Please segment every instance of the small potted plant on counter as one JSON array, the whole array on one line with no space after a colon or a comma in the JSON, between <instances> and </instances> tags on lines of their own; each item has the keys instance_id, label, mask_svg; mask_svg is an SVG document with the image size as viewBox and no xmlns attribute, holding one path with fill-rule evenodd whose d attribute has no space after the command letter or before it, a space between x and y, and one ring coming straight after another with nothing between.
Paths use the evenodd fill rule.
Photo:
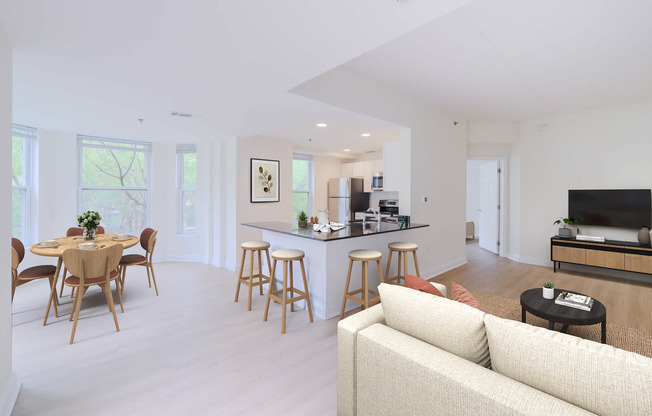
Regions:
<instances>
[{"instance_id":1,"label":"small potted plant on counter","mask_svg":"<svg viewBox=\"0 0 652 416\"><path fill-rule=\"evenodd\" d=\"M563 228L559 228L558 233L559 237L571 237L572 233L571 229L565 227L568 225L576 223L576 220L572 218L567 218L561 217L561 218L557 220L552 224L555 225L559 225L563 224Z\"/></svg>"},{"instance_id":2,"label":"small potted plant on counter","mask_svg":"<svg viewBox=\"0 0 652 416\"><path fill-rule=\"evenodd\" d=\"M300 211L297 217L298 221L298 227L301 228L307 228L307 214L304 212L306 211Z\"/></svg>"},{"instance_id":3,"label":"small potted plant on counter","mask_svg":"<svg viewBox=\"0 0 652 416\"><path fill-rule=\"evenodd\" d=\"M547 281L543 283L543 297L546 299L553 299L554 297L554 286L553 282L549 281Z\"/></svg>"}]
</instances>

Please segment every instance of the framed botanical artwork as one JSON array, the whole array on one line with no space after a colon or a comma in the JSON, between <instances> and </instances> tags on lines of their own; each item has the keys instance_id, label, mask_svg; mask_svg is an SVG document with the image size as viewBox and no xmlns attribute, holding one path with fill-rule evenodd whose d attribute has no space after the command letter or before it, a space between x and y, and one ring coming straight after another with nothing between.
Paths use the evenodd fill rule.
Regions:
<instances>
[{"instance_id":1,"label":"framed botanical artwork","mask_svg":"<svg viewBox=\"0 0 652 416\"><path fill-rule=\"evenodd\" d=\"M250 158L250 200L252 203L267 202L279 202L280 198L279 187L279 178L280 162L277 160L271 160Z\"/></svg>"}]
</instances>

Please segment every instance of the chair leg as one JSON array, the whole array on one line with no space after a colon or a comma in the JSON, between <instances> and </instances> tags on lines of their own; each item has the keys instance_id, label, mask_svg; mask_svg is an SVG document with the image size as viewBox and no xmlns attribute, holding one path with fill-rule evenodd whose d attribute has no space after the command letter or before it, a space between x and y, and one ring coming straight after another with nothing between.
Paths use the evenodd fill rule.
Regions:
<instances>
[{"instance_id":1,"label":"chair leg","mask_svg":"<svg viewBox=\"0 0 652 416\"><path fill-rule=\"evenodd\" d=\"M284 259L283 264L283 277L282 300L282 334L286 334L286 319L287 291L288 265L288 261Z\"/></svg>"},{"instance_id":2,"label":"chair leg","mask_svg":"<svg viewBox=\"0 0 652 416\"><path fill-rule=\"evenodd\" d=\"M268 249L267 248L265 249L267 261L269 274L268 274L270 281L269 285L271 285L271 281L272 271L270 257Z\"/></svg>"},{"instance_id":3,"label":"chair leg","mask_svg":"<svg viewBox=\"0 0 652 416\"><path fill-rule=\"evenodd\" d=\"M124 309L123 304L122 294L121 289L120 291L118 287L119 275L118 278L115 279L116 283L116 291L118 294L118 296L121 308L121 313L124 313ZM110 282L109 284L109 293L110 291Z\"/></svg>"},{"instance_id":4,"label":"chair leg","mask_svg":"<svg viewBox=\"0 0 652 416\"><path fill-rule=\"evenodd\" d=\"M397 253L398 260L397 277L396 284L400 285L401 279L402 258L402 254L399 250Z\"/></svg>"},{"instance_id":5,"label":"chair leg","mask_svg":"<svg viewBox=\"0 0 652 416\"><path fill-rule=\"evenodd\" d=\"M415 251L417 250L413 251L414 260L416 272L418 277L421 277L420 274L417 257L417 252Z\"/></svg>"},{"instance_id":6,"label":"chair leg","mask_svg":"<svg viewBox=\"0 0 652 416\"><path fill-rule=\"evenodd\" d=\"M350 260L347 277L342 305L340 317L340 319L343 319L344 314L346 305L347 298L351 276L353 261L351 258Z\"/></svg>"},{"instance_id":7,"label":"chair leg","mask_svg":"<svg viewBox=\"0 0 652 416\"><path fill-rule=\"evenodd\" d=\"M391 249L389 250L388 261L386 267L385 277L385 281L389 282L389 275L391 262L392 258L393 250Z\"/></svg>"},{"instance_id":8,"label":"chair leg","mask_svg":"<svg viewBox=\"0 0 652 416\"><path fill-rule=\"evenodd\" d=\"M310 300L308 287L303 259L299 259L300 262L305 293L306 297L306 304L308 311L311 324L313 321L314 323L312 313Z\"/></svg>"},{"instance_id":9,"label":"chair leg","mask_svg":"<svg viewBox=\"0 0 652 416\"><path fill-rule=\"evenodd\" d=\"M385 283L384 279L383 279L381 263L380 260L377 260L377 263L379 275L380 283Z\"/></svg>"},{"instance_id":10,"label":"chair leg","mask_svg":"<svg viewBox=\"0 0 652 416\"><path fill-rule=\"evenodd\" d=\"M79 316L81 303L81 299L84 293L86 288L84 288L80 287L77 291L77 296L75 302L75 310L74 308L75 313L72 331L70 340L69 344L73 344L77 324Z\"/></svg>"},{"instance_id":11,"label":"chair leg","mask_svg":"<svg viewBox=\"0 0 652 416\"><path fill-rule=\"evenodd\" d=\"M367 309L369 306L369 298L368 275L368 262L363 260L362 265L362 269L363 278L362 276L363 302L363 309Z\"/></svg>"},{"instance_id":12,"label":"chair leg","mask_svg":"<svg viewBox=\"0 0 652 416\"><path fill-rule=\"evenodd\" d=\"M14 279L12 279L12 304L13 302L16 286L16 284Z\"/></svg>"},{"instance_id":13,"label":"chair leg","mask_svg":"<svg viewBox=\"0 0 652 416\"><path fill-rule=\"evenodd\" d=\"M151 272L152 280L154 284L155 291L157 296L159 296L159 294L155 277L155 274L153 269L153 265L150 259L150 261L148 264L149 269Z\"/></svg>"},{"instance_id":14,"label":"chair leg","mask_svg":"<svg viewBox=\"0 0 652 416\"><path fill-rule=\"evenodd\" d=\"M250 260L249 275L248 294L248 311L251 311L252 291L253 284L254 262L254 253L252 250L250 253Z\"/></svg>"},{"instance_id":15,"label":"chair leg","mask_svg":"<svg viewBox=\"0 0 652 416\"><path fill-rule=\"evenodd\" d=\"M293 263L291 260L289 263L289 271L290 283L289 288L291 296L291 298L294 298L295 294L294 293L293 270ZM291 312L295 312L295 302L291 302Z\"/></svg>"},{"instance_id":16,"label":"chair leg","mask_svg":"<svg viewBox=\"0 0 652 416\"><path fill-rule=\"evenodd\" d=\"M274 276L276 267L277 260L275 258L274 260L270 275L270 280L266 302L266 304L263 321L267 321L269 307L271 298L270 295L273 289Z\"/></svg>"},{"instance_id":17,"label":"chair leg","mask_svg":"<svg viewBox=\"0 0 652 416\"><path fill-rule=\"evenodd\" d=\"M63 296L64 283L67 272L67 270L64 266L64 269L61 282L59 298Z\"/></svg>"},{"instance_id":18,"label":"chair leg","mask_svg":"<svg viewBox=\"0 0 652 416\"><path fill-rule=\"evenodd\" d=\"M117 333L118 332L120 331L118 323L117 316L115 309L115 307L109 285L105 283L101 285L104 293L106 297L109 308L113 315L114 320L116 328Z\"/></svg>"},{"instance_id":19,"label":"chair leg","mask_svg":"<svg viewBox=\"0 0 652 416\"><path fill-rule=\"evenodd\" d=\"M147 262L145 265L148 278L149 289L150 287L151 289L151 281L149 268L147 266Z\"/></svg>"},{"instance_id":20,"label":"chair leg","mask_svg":"<svg viewBox=\"0 0 652 416\"><path fill-rule=\"evenodd\" d=\"M259 291L261 296L263 294L262 281L263 283L262 264L262 255L261 250L257 250L258 256L258 273Z\"/></svg>"}]
</instances>

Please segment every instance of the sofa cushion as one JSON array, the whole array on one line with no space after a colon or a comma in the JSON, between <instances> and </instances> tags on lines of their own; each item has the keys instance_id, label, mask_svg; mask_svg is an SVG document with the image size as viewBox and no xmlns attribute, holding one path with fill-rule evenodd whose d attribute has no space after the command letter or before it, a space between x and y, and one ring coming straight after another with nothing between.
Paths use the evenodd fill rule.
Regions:
<instances>
[{"instance_id":1,"label":"sofa cushion","mask_svg":"<svg viewBox=\"0 0 652 416\"><path fill-rule=\"evenodd\" d=\"M358 333L357 354L357 416L412 415L532 415L550 416L590 415L589 412L485 368L474 364L457 356L381 324L374 324Z\"/></svg>"},{"instance_id":2,"label":"sofa cushion","mask_svg":"<svg viewBox=\"0 0 652 416\"><path fill-rule=\"evenodd\" d=\"M455 282L451 282L451 299L468 305L477 309L484 312L484 310L479 303L471 293L463 287Z\"/></svg>"},{"instance_id":3,"label":"sofa cushion","mask_svg":"<svg viewBox=\"0 0 652 416\"><path fill-rule=\"evenodd\" d=\"M405 278L406 282L406 287L428 293L438 296L445 297L445 295L440 292L436 287L426 280L421 278L417 276L407 274Z\"/></svg>"},{"instance_id":4,"label":"sofa cushion","mask_svg":"<svg viewBox=\"0 0 652 416\"><path fill-rule=\"evenodd\" d=\"M603 415L648 415L652 413L652 395L649 390L652 385L652 359L630 352L573 336L486 314L485 321L493 370L530 386L595 413Z\"/></svg>"},{"instance_id":5,"label":"sofa cushion","mask_svg":"<svg viewBox=\"0 0 652 416\"><path fill-rule=\"evenodd\" d=\"M404 287L382 283L379 287L380 297L386 324L390 327L473 362L486 367L490 366L489 352L484 325L484 317L485 313L469 306L443 297L435 296Z\"/></svg>"}]
</instances>

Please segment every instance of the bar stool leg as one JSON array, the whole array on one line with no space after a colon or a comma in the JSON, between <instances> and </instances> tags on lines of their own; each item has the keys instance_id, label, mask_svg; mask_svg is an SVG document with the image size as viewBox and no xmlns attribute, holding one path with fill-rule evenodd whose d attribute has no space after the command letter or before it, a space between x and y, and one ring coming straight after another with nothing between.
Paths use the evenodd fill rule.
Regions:
<instances>
[{"instance_id":1,"label":"bar stool leg","mask_svg":"<svg viewBox=\"0 0 652 416\"><path fill-rule=\"evenodd\" d=\"M293 270L293 263L291 260L289 263L289 271L290 283L289 288L291 296L291 298L293 298L295 294L294 293ZM295 302L291 302L291 312L295 312Z\"/></svg>"},{"instance_id":2,"label":"bar stool leg","mask_svg":"<svg viewBox=\"0 0 652 416\"><path fill-rule=\"evenodd\" d=\"M407 252L403 252L404 260L404 272L403 279L404 277L404 282L406 282L406 277L408 273L408 267ZM399 282L400 284L400 281Z\"/></svg>"},{"instance_id":3,"label":"bar stool leg","mask_svg":"<svg viewBox=\"0 0 652 416\"><path fill-rule=\"evenodd\" d=\"M418 263L417 256L417 252L415 251L417 250L413 251L414 260L416 272L418 277L420 277L420 273Z\"/></svg>"},{"instance_id":4,"label":"bar stool leg","mask_svg":"<svg viewBox=\"0 0 652 416\"><path fill-rule=\"evenodd\" d=\"M353 262L352 258L350 260L345 288L344 296L342 304L341 314L340 315L340 319L343 319L347 298L347 297L349 290L349 286L350 282L353 263Z\"/></svg>"},{"instance_id":5,"label":"bar stool leg","mask_svg":"<svg viewBox=\"0 0 652 416\"><path fill-rule=\"evenodd\" d=\"M385 282L383 278L381 264L380 260L377 260L377 262L379 277L380 283L385 283Z\"/></svg>"},{"instance_id":6,"label":"bar stool leg","mask_svg":"<svg viewBox=\"0 0 652 416\"><path fill-rule=\"evenodd\" d=\"M257 250L258 256L258 265L259 265L258 270L259 290L261 296L263 294L263 290L262 285L263 281L262 266L262 255L261 250Z\"/></svg>"},{"instance_id":7,"label":"bar stool leg","mask_svg":"<svg viewBox=\"0 0 652 416\"><path fill-rule=\"evenodd\" d=\"M249 295L248 302L248 311L251 311L251 300L252 296L253 278L254 268L253 270L254 264L254 254L252 250L250 253L250 265L249 280L248 297Z\"/></svg>"},{"instance_id":8,"label":"bar stool leg","mask_svg":"<svg viewBox=\"0 0 652 416\"><path fill-rule=\"evenodd\" d=\"M396 283L399 285L400 285L401 277L402 259L401 252L399 251L397 252L398 258L397 279Z\"/></svg>"},{"instance_id":9,"label":"bar stool leg","mask_svg":"<svg viewBox=\"0 0 652 416\"><path fill-rule=\"evenodd\" d=\"M235 298L235 302L238 302L242 275L243 271L244 264L246 252L246 250L243 250L240 271L238 277L238 282L236 290ZM123 272L124 274L124 269Z\"/></svg>"},{"instance_id":10,"label":"bar stool leg","mask_svg":"<svg viewBox=\"0 0 652 416\"><path fill-rule=\"evenodd\" d=\"M312 313L310 300L308 287L303 259L299 259L300 262L303 280L305 294L306 296L306 304L308 311L311 324L313 321L314 323Z\"/></svg>"},{"instance_id":11,"label":"bar stool leg","mask_svg":"<svg viewBox=\"0 0 652 416\"><path fill-rule=\"evenodd\" d=\"M363 297L364 301L362 310L369 308L369 301L368 280L368 264L367 260L362 262L363 274L363 280L362 284L363 290Z\"/></svg>"},{"instance_id":12,"label":"bar stool leg","mask_svg":"<svg viewBox=\"0 0 652 416\"><path fill-rule=\"evenodd\" d=\"M390 248L388 260L386 268L385 279L385 281L389 282L389 274L392 256L392 255L394 251Z\"/></svg>"},{"instance_id":13,"label":"bar stool leg","mask_svg":"<svg viewBox=\"0 0 652 416\"><path fill-rule=\"evenodd\" d=\"M286 320L287 288L287 283L288 261L284 260L283 268L284 268L283 286L282 293L282 333L285 334L286 330Z\"/></svg>"},{"instance_id":14,"label":"bar stool leg","mask_svg":"<svg viewBox=\"0 0 652 416\"><path fill-rule=\"evenodd\" d=\"M269 307L271 298L270 295L273 288L274 275L275 273L277 260L275 258L274 260L270 275L270 280L267 297L266 301L266 305L264 315L263 321L267 321Z\"/></svg>"},{"instance_id":15,"label":"bar stool leg","mask_svg":"<svg viewBox=\"0 0 652 416\"><path fill-rule=\"evenodd\" d=\"M267 260L268 268L269 272L268 276L269 276L270 281L269 285L271 285L271 279L272 273L270 257L268 249L267 248L265 249ZM262 285L261 286L262 288Z\"/></svg>"}]
</instances>

